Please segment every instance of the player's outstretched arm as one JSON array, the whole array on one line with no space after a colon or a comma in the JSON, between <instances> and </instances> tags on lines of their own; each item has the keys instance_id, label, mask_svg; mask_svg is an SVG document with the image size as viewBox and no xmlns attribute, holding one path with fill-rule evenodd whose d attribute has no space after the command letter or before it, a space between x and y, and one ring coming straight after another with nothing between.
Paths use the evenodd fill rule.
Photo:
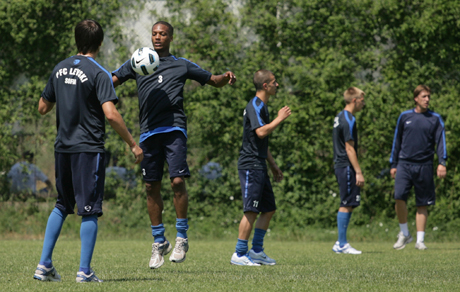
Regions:
<instances>
[{"instance_id":1,"label":"player's outstretched arm","mask_svg":"<svg viewBox=\"0 0 460 292\"><path fill-rule=\"evenodd\" d=\"M51 111L55 104L55 103L50 102L46 100L42 97L41 97L39 101L39 105L38 110L41 115L44 115L50 111Z\"/></svg>"},{"instance_id":2,"label":"player's outstretched arm","mask_svg":"<svg viewBox=\"0 0 460 292\"><path fill-rule=\"evenodd\" d=\"M130 148L131 152L132 152L136 159L135 163L138 164L143 160L143 152L141 148L137 145L136 145L135 141L132 136L127 129L123 119L117 110L112 102L104 102L102 106L104 113L109 123L112 127L122 138L126 142Z\"/></svg>"},{"instance_id":3,"label":"player's outstretched arm","mask_svg":"<svg viewBox=\"0 0 460 292\"><path fill-rule=\"evenodd\" d=\"M120 82L117 76L113 75L112 74L112 78L113 86L116 87L121 84L120 83Z\"/></svg>"},{"instance_id":4,"label":"player's outstretched arm","mask_svg":"<svg viewBox=\"0 0 460 292\"><path fill-rule=\"evenodd\" d=\"M234 73L230 71L227 71L227 72L221 75L211 75L211 77L209 81L206 83L214 87L219 88L224 86L227 84L233 85L236 81L236 77Z\"/></svg>"},{"instance_id":5,"label":"player's outstretched arm","mask_svg":"<svg viewBox=\"0 0 460 292\"><path fill-rule=\"evenodd\" d=\"M265 138L268 135L274 131L279 124L291 115L291 111L289 107L285 106L279 110L277 118L275 118L272 122L261 127L256 129L255 131L258 137L261 139Z\"/></svg>"},{"instance_id":6,"label":"player's outstretched arm","mask_svg":"<svg viewBox=\"0 0 460 292\"><path fill-rule=\"evenodd\" d=\"M281 182L281 181L283 178L283 174L279 167L277 165L270 151L268 149L267 154L267 159L270 168L274 177L275 182Z\"/></svg>"},{"instance_id":7,"label":"player's outstretched arm","mask_svg":"<svg viewBox=\"0 0 460 292\"><path fill-rule=\"evenodd\" d=\"M361 170L354 147L354 142L355 141L352 140L345 142L345 146L348 158L354 169L356 174L356 185L359 187L363 187L365 182L364 177Z\"/></svg>"}]
</instances>

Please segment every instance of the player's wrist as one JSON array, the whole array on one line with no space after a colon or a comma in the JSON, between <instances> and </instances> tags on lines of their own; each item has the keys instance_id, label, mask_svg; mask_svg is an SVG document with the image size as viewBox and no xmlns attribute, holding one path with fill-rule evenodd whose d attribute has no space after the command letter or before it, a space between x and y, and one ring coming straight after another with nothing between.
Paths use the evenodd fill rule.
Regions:
<instances>
[{"instance_id":1,"label":"player's wrist","mask_svg":"<svg viewBox=\"0 0 460 292\"><path fill-rule=\"evenodd\" d=\"M131 148L135 147L136 146L136 142L134 140L132 144L133 145L128 146Z\"/></svg>"}]
</instances>

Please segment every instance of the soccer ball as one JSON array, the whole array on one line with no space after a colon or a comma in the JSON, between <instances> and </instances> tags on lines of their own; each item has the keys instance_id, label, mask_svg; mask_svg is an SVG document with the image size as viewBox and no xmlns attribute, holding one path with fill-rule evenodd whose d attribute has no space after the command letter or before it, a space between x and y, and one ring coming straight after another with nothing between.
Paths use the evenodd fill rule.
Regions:
<instances>
[{"instance_id":1,"label":"soccer ball","mask_svg":"<svg viewBox=\"0 0 460 292\"><path fill-rule=\"evenodd\" d=\"M131 60L131 66L135 72L141 75L149 75L153 73L158 67L160 63L160 59L156 51L152 49L147 47L137 49L132 55Z\"/></svg>"}]
</instances>

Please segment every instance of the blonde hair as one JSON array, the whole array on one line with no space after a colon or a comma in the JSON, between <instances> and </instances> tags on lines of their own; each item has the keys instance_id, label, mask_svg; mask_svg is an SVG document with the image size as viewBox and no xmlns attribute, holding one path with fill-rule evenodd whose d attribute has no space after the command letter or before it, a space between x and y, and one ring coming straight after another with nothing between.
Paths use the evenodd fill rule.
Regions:
<instances>
[{"instance_id":1,"label":"blonde hair","mask_svg":"<svg viewBox=\"0 0 460 292\"><path fill-rule=\"evenodd\" d=\"M344 99L346 104L350 104L355 97L356 99L366 94L360 89L356 87L349 87L344 93Z\"/></svg>"}]
</instances>

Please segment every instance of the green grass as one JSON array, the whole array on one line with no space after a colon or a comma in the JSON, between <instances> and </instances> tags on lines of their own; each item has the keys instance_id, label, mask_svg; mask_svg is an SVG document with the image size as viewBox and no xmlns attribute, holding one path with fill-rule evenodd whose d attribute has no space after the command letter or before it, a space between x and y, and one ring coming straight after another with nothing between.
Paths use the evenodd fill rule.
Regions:
<instances>
[{"instance_id":1,"label":"green grass","mask_svg":"<svg viewBox=\"0 0 460 292\"><path fill-rule=\"evenodd\" d=\"M0 290L5 291L174 291L457 291L460 274L459 247L457 243L437 243L427 242L428 250L424 251L415 250L413 242L402 251L392 250L392 242L358 243L352 244L358 249L364 250L362 255L336 255L331 250L333 242L277 241L266 239L266 252L278 261L276 266L244 267L230 265L229 261L235 245L235 241L203 241L191 240L187 260L180 264L173 264L166 259L165 264L158 270L149 270L148 263L150 254L151 240L121 240L117 241L101 240L97 242L92 264L99 278L103 279L105 283L76 284L75 279L79 264L79 254L80 242L76 240L59 240L54 253L54 264L64 280L60 283L44 283L33 280L34 271L40 257L42 240L1 240L0 245L1 272Z\"/></svg>"}]
</instances>

